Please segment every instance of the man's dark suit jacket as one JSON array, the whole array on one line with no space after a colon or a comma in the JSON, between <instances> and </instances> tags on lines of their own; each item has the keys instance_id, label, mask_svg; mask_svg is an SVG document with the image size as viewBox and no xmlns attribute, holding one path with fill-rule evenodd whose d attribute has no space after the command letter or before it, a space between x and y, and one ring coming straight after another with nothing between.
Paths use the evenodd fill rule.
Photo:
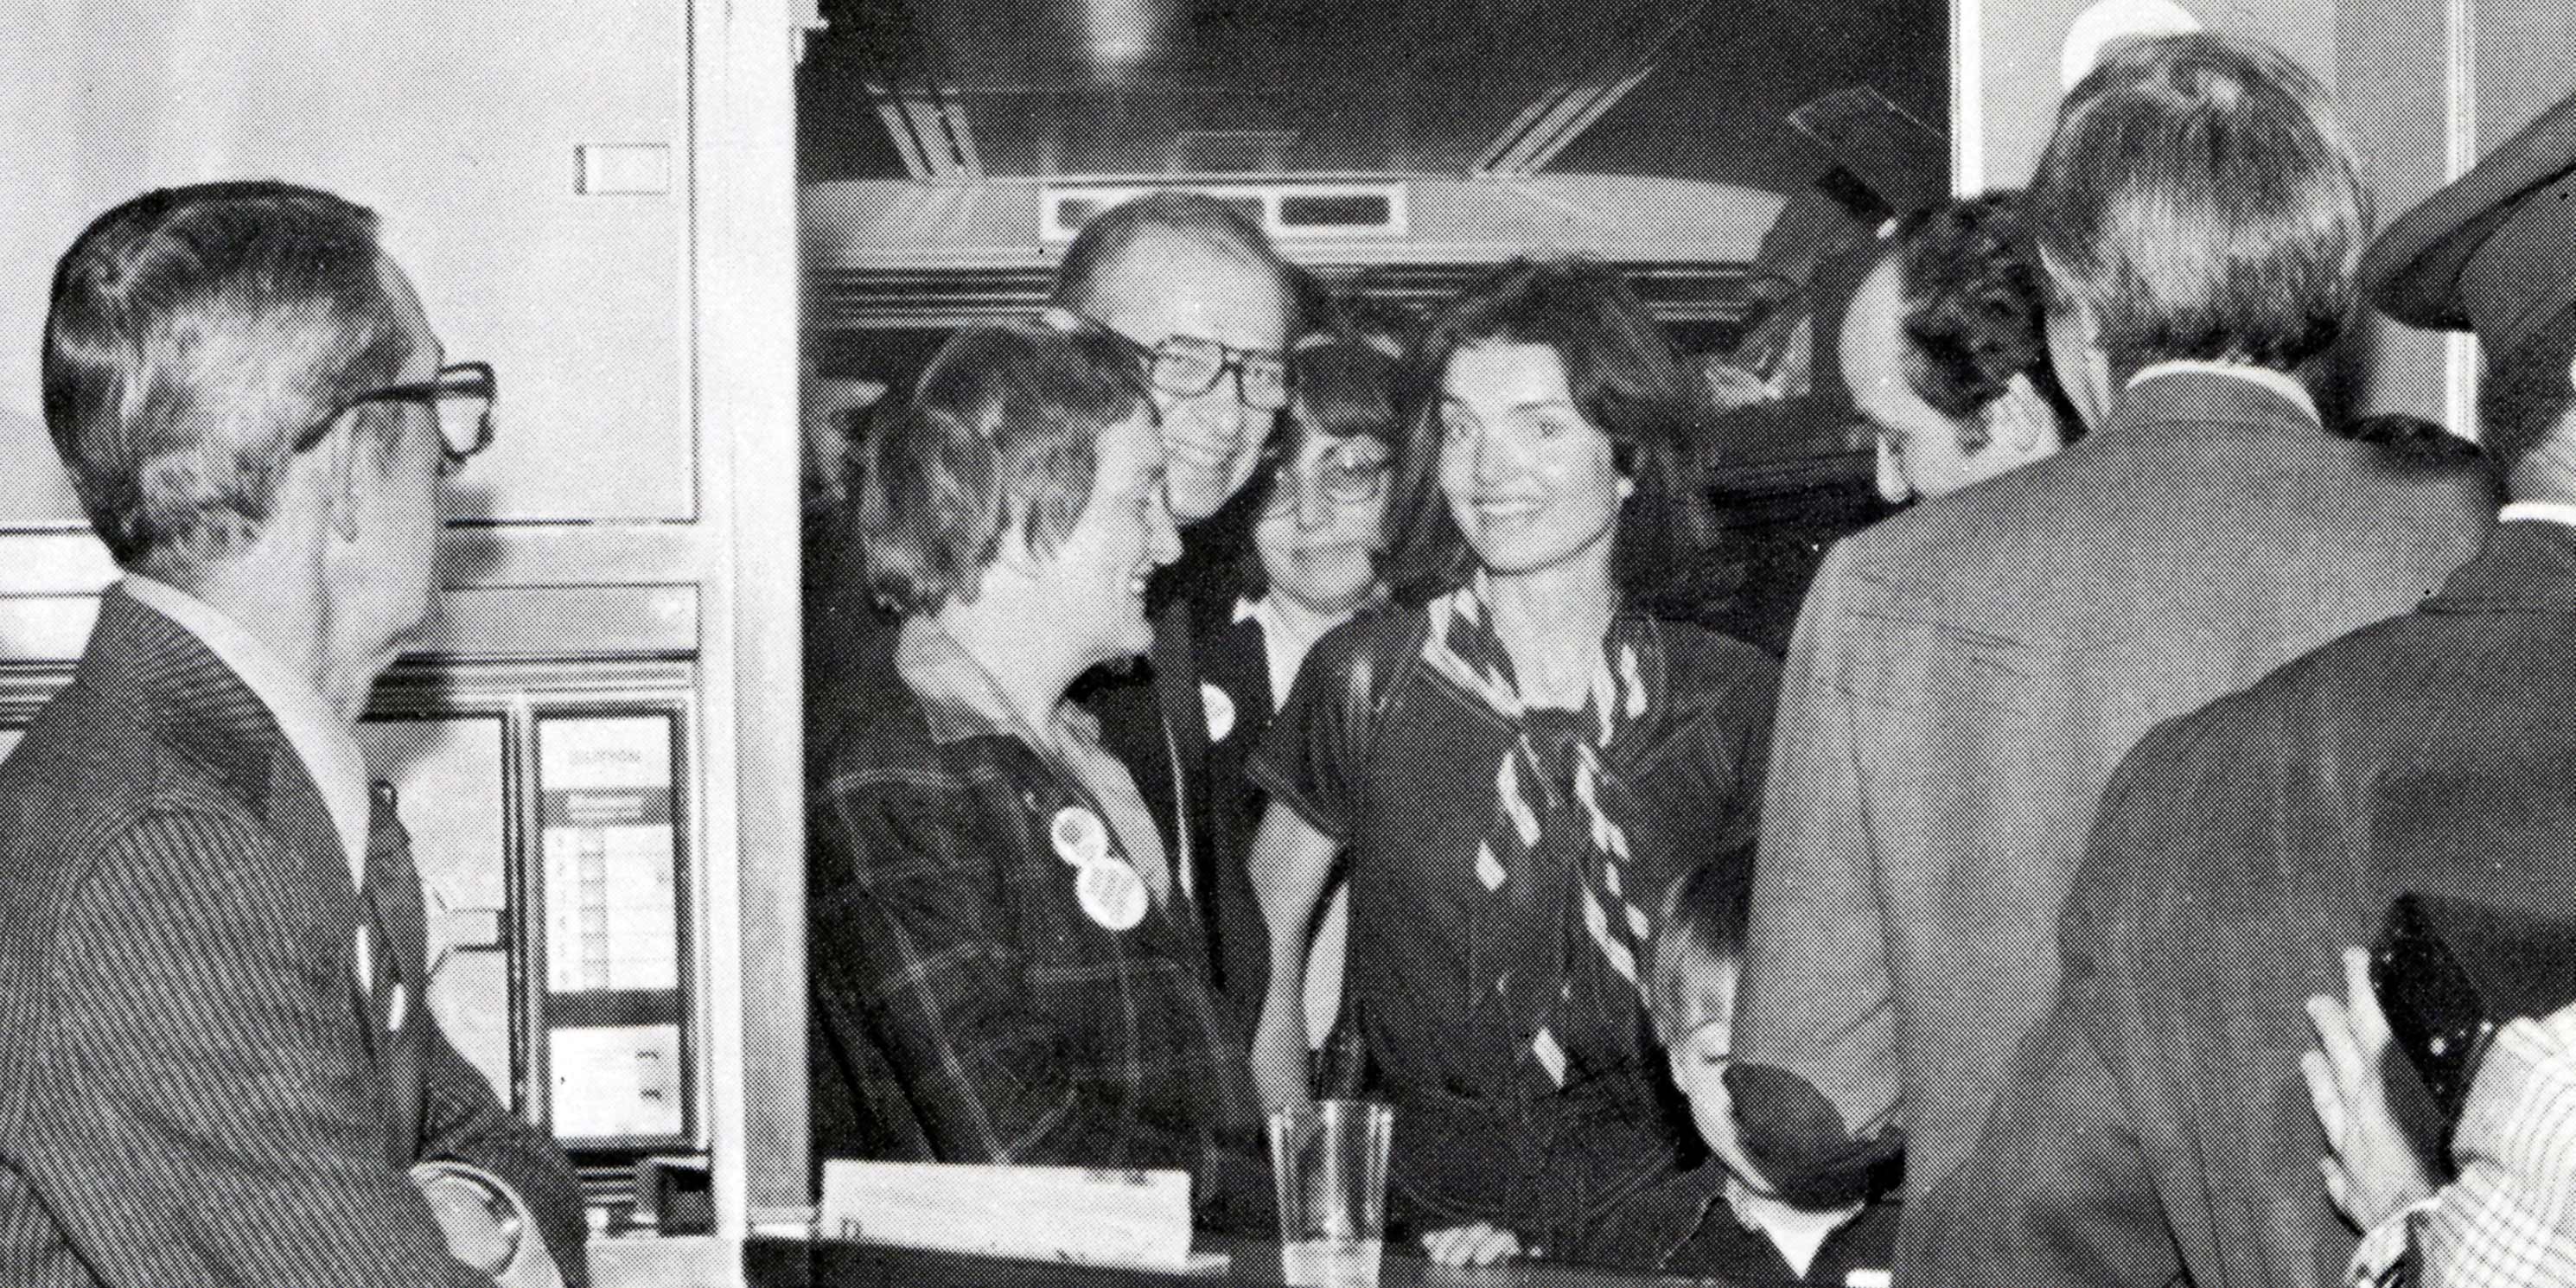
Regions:
<instances>
[{"instance_id":1,"label":"man's dark suit jacket","mask_svg":"<svg viewBox=\"0 0 2576 1288\"><path fill-rule=\"evenodd\" d=\"M2316 1041L2301 1004L2309 994L2341 994L2340 949L2372 943L2389 902L2402 890L2434 892L2521 915L2566 918L2576 897L2576 529L2545 521L2501 523L2485 549L2418 612L2348 635L2244 692L2162 725L2141 742L2110 784L2061 928L2065 985L2054 1011L2030 1036L1974 1154L1909 1222L1898 1281L1924 1285L2161 1285L2180 1278L2205 1287L2324 1288L2337 1282L2356 1239L2330 1206L2317 1165L2325 1147L2296 1063Z\"/></svg>"},{"instance_id":2,"label":"man's dark suit jacket","mask_svg":"<svg viewBox=\"0 0 2576 1288\"><path fill-rule=\"evenodd\" d=\"M193 636L118 590L109 592L72 685L46 708L0 771L0 1283L31 1285L488 1285L446 1253L442 1234L405 1172L416 1161L444 1158L480 1166L511 1184L529 1204L569 1283L584 1280L580 1194L559 1149L508 1113L418 1003L423 937L417 879L388 811L380 808L367 862L375 907L358 889L318 791L271 716L246 686ZM356 933L373 916L393 953L372 989L359 984ZM391 1028L391 977L411 981L406 1020Z\"/></svg>"}]
</instances>

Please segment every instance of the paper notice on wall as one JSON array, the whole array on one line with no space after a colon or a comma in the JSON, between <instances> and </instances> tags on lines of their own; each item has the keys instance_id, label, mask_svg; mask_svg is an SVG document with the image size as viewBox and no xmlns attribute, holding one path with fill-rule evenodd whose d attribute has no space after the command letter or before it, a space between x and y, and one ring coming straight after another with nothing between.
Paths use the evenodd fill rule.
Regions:
<instances>
[{"instance_id":1,"label":"paper notice on wall","mask_svg":"<svg viewBox=\"0 0 2576 1288\"><path fill-rule=\"evenodd\" d=\"M570 1140L677 1136L684 1130L680 1032L676 1024L555 1028L548 1033L552 1091L550 1124L557 1136Z\"/></svg>"},{"instance_id":2,"label":"paper notice on wall","mask_svg":"<svg viewBox=\"0 0 2576 1288\"><path fill-rule=\"evenodd\" d=\"M554 994L606 990L672 990L679 984L674 792L670 719L660 715L545 719L539 728L540 816L546 899L548 986Z\"/></svg>"},{"instance_id":3,"label":"paper notice on wall","mask_svg":"<svg viewBox=\"0 0 2576 1288\"><path fill-rule=\"evenodd\" d=\"M825 1163L820 1230L827 1237L963 1253L1186 1273L1191 1269L1190 1176L1182 1171L1098 1170L1064 1167L879 1162L832 1160Z\"/></svg>"}]
</instances>

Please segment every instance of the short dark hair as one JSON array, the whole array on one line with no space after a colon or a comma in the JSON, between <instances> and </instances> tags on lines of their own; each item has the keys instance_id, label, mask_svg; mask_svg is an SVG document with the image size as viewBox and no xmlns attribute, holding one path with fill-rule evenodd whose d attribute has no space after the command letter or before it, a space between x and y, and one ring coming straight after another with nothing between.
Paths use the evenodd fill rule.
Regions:
<instances>
[{"instance_id":1,"label":"short dark hair","mask_svg":"<svg viewBox=\"0 0 2576 1288\"><path fill-rule=\"evenodd\" d=\"M1125 342L1093 327L1061 329L1033 320L970 327L951 338L923 373L908 407L868 437L857 481L857 530L871 587L886 607L903 614L934 614L952 602L971 602L1012 525L1037 549L1049 549L1077 522L1090 495L1098 435L1152 406Z\"/></svg>"},{"instance_id":2,"label":"short dark hair","mask_svg":"<svg viewBox=\"0 0 2576 1288\"><path fill-rule=\"evenodd\" d=\"M224 558L256 539L298 435L339 411L349 397L395 380L415 343L392 309L373 212L326 192L264 179L148 191L102 214L76 239L55 268L42 352L43 403L49 430L93 527L120 566L189 586L205 562ZM389 449L405 422L391 408L373 408L361 422Z\"/></svg>"},{"instance_id":3,"label":"short dark hair","mask_svg":"<svg viewBox=\"0 0 2576 1288\"><path fill-rule=\"evenodd\" d=\"M1139 242L1156 235L1168 235L1238 258L1265 271L1277 286L1283 311L1293 313L1308 292L1302 275L1277 250L1258 225L1235 208L1202 192L1177 189L1158 191L1123 203L1088 220L1067 248L1058 268L1049 303L1085 316L1095 316L1094 297L1104 276Z\"/></svg>"},{"instance_id":4,"label":"short dark hair","mask_svg":"<svg viewBox=\"0 0 2576 1288\"><path fill-rule=\"evenodd\" d=\"M1615 269L1596 260L1581 256L1545 260L1517 259L1489 271L1452 300L1428 331L1411 385L1413 409L1391 506L1395 532L1392 578L1400 598L1417 603L1464 585L1476 562L1442 499L1438 476L1442 434L1438 388L1455 354L1488 343L1545 345L1557 352L1576 408L1610 439L1615 465L1634 487L1622 508L1613 544L1611 576L1625 604L1642 611L1689 620L1732 587L1733 568L1714 560L1715 526L1694 465L1691 445L1709 419L1703 380L1682 361L1672 341Z\"/></svg>"},{"instance_id":5,"label":"short dark hair","mask_svg":"<svg viewBox=\"0 0 2576 1288\"><path fill-rule=\"evenodd\" d=\"M2368 236L2369 208L2352 149L2315 78L2270 48L2244 38L2200 32L2134 39L2116 44L2067 97L2028 191L2053 287L2089 309L2114 372L2125 373L2167 359L2241 360L2288 371L2335 343L2353 307L2352 266Z\"/></svg>"},{"instance_id":6,"label":"short dark hair","mask_svg":"<svg viewBox=\"0 0 2576 1288\"><path fill-rule=\"evenodd\" d=\"M2400 469L2437 470L2477 463L2483 466L2485 457L2477 443L2445 430L2438 422L2406 412L2384 411L2352 417L2328 417L2325 426L2328 433L2377 448L2382 463Z\"/></svg>"},{"instance_id":7,"label":"short dark hair","mask_svg":"<svg viewBox=\"0 0 2576 1288\"><path fill-rule=\"evenodd\" d=\"M2555 430L2576 404L2576 386L2571 386L2571 362L2576 362L2576 305L2571 305L2545 324L2533 328L2509 353L2494 356L2488 363L2478 389L2479 445L2497 482L2509 485L2513 471L2527 455Z\"/></svg>"},{"instance_id":8,"label":"short dark hair","mask_svg":"<svg viewBox=\"0 0 2576 1288\"><path fill-rule=\"evenodd\" d=\"M1900 220L1892 238L1904 332L1910 342L1909 383L1926 404L1959 423L1961 446L1973 453L1990 439L1981 411L2004 394L2015 376L2028 378L2058 415L2064 441L2073 442L2082 432L2081 420L2058 382L2048 356L2045 327L2046 295L2039 259L2019 192L1996 192L1912 211Z\"/></svg>"},{"instance_id":9,"label":"short dark hair","mask_svg":"<svg viewBox=\"0 0 2576 1288\"><path fill-rule=\"evenodd\" d=\"M1666 887L1652 929L1649 1007L1660 1038L1667 1043L1681 1039L1695 991L1710 986L1703 972L1711 966L1741 968L1747 942L1753 866L1750 854L1715 854L1696 864Z\"/></svg>"},{"instance_id":10,"label":"short dark hair","mask_svg":"<svg viewBox=\"0 0 2576 1288\"><path fill-rule=\"evenodd\" d=\"M1257 516L1266 505L1282 470L1294 468L1307 440L1316 434L1340 440L1366 435L1387 446L1390 477L1399 472L1406 443L1397 402L1401 362L1374 337L1343 331L1312 332L1293 345L1289 361L1292 376L1290 405L1261 448L1261 460L1243 501ZM1241 557L1236 592L1245 597L1258 597L1268 590L1267 574L1256 545L1248 544Z\"/></svg>"}]
</instances>

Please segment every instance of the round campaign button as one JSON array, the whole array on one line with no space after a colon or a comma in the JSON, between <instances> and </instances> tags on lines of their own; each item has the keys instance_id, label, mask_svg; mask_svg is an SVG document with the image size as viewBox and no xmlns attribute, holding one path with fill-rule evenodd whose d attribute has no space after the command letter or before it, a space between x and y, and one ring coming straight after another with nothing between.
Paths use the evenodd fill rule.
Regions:
<instances>
[{"instance_id":1,"label":"round campaign button","mask_svg":"<svg viewBox=\"0 0 2576 1288\"><path fill-rule=\"evenodd\" d=\"M1055 813L1050 826L1050 838L1054 849L1060 859L1079 868L1099 863L1109 857L1108 837L1104 823L1095 813L1081 806L1068 806Z\"/></svg>"},{"instance_id":2,"label":"round campaign button","mask_svg":"<svg viewBox=\"0 0 2576 1288\"><path fill-rule=\"evenodd\" d=\"M1200 692L1206 719L1208 740L1212 743L1224 741L1237 725L1237 710L1234 701L1226 691L1212 683L1201 682Z\"/></svg>"},{"instance_id":3,"label":"round campaign button","mask_svg":"<svg viewBox=\"0 0 2576 1288\"><path fill-rule=\"evenodd\" d=\"M1083 910L1095 923L1114 932L1126 931L1140 924L1148 910L1149 898L1141 879L1126 865L1111 860L1080 866L1076 880L1077 898Z\"/></svg>"}]
</instances>

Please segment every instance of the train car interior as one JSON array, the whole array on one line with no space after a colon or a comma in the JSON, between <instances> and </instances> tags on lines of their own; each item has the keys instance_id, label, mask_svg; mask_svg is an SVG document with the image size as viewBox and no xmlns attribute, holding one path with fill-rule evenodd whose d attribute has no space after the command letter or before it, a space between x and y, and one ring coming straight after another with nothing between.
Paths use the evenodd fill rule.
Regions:
<instances>
[{"instance_id":1,"label":"train car interior","mask_svg":"<svg viewBox=\"0 0 2576 1288\"><path fill-rule=\"evenodd\" d=\"M1761 586L1784 584L1761 572L1871 517L1869 438L1855 433L1830 360L1815 362L1815 303L1850 291L1853 261L1885 218L1945 193L1950 182L1948 14L1938 5L1662 5L1402 4L1360 12L1344 4L975 3L854 5L809 44L798 87L809 403L831 409L901 388L956 323L1034 309L1061 251L1088 215L1154 187L1189 186L1235 201L1325 287L1419 311L1486 266L1524 252L1587 252L1620 266L1728 401L1760 405L1706 436L1703 465ZM1795 598L1736 606L1720 620L1781 647Z\"/></svg>"},{"instance_id":2,"label":"train car interior","mask_svg":"<svg viewBox=\"0 0 2576 1288\"><path fill-rule=\"evenodd\" d=\"M2027 177L2083 33L2185 21L2260 35L2319 73L2362 143L2383 217L2428 193L2562 92L2556 61L2518 55L2576 35L2576 19L2552 0L917 0L609 0L579 5L141 1L16 5L0 26L0 478L0 750L69 676L115 568L86 522L46 433L36 369L52 264L91 217L150 186L269 175L330 188L376 209L454 354L490 359L505 388L497 442L449 495L436 626L378 688L365 739L419 836L436 966L428 1003L508 1106L555 1132L581 1168L600 1283L746 1283L746 1245L812 1236L817 1198L808 1129L803 882L810 613L851 586L836 546L848 449L958 327L1037 310L1062 251L1088 218L1132 195L1183 187L1235 204L1321 286L1417 311L1510 256L1577 251L1618 265L1707 378L1721 413L1693 450L1748 576L1712 618L1776 654L1827 544L1890 511L1873 488L1873 437L1841 386L1830 337L1891 213ZM2471 423L2470 346L2385 325L2347 347L2329 386L2343 403Z\"/></svg>"}]
</instances>

